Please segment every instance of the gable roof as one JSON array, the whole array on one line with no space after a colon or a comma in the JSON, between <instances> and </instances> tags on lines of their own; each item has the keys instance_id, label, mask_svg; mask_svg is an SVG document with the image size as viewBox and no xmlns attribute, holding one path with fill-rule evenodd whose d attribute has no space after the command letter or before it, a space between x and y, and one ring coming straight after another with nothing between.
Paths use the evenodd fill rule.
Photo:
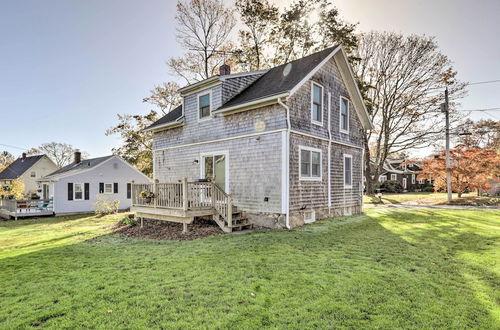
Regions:
<instances>
[{"instance_id":1,"label":"gable roof","mask_svg":"<svg viewBox=\"0 0 500 330\"><path fill-rule=\"evenodd\" d=\"M166 126L174 123L179 122L179 121L183 115L182 106L183 105L180 105L174 109L161 118L145 129L143 130L146 131Z\"/></svg>"},{"instance_id":2,"label":"gable roof","mask_svg":"<svg viewBox=\"0 0 500 330\"><path fill-rule=\"evenodd\" d=\"M308 56L273 68L268 71L253 83L241 92L230 99L220 108L221 111L226 108L244 104L252 101L286 93L291 91L295 86L299 84L306 74L310 72L324 60L334 49L338 48L338 46L334 46Z\"/></svg>"},{"instance_id":3,"label":"gable roof","mask_svg":"<svg viewBox=\"0 0 500 330\"><path fill-rule=\"evenodd\" d=\"M67 165L56 171L51 173L42 179L48 179L53 178L60 175L65 174L72 172L76 173L82 171L80 170L85 170L93 168L99 165L110 158L114 157L114 155L109 155L111 156L107 156L82 160L79 164L74 163Z\"/></svg>"},{"instance_id":4,"label":"gable roof","mask_svg":"<svg viewBox=\"0 0 500 330\"><path fill-rule=\"evenodd\" d=\"M237 94L228 100L220 107L212 111L214 113L222 113L240 109L248 105L254 105L261 104L266 101L278 100L278 98L290 96L309 79L324 64L334 56L340 72L360 120L365 129L372 129L373 125L371 121L344 50L342 46L337 45L302 58L273 68L267 71L260 77ZM146 129L149 130L172 126L179 122L182 118L182 108L175 114L170 115L173 111L162 118ZM217 78L220 80L224 77L215 76L207 79L211 81Z\"/></svg>"},{"instance_id":5,"label":"gable roof","mask_svg":"<svg viewBox=\"0 0 500 330\"><path fill-rule=\"evenodd\" d=\"M13 180L18 178L28 170L36 163L46 155L36 155L34 156L29 156L23 159L22 157L17 159L2 171L0 173L0 180Z\"/></svg>"}]
</instances>

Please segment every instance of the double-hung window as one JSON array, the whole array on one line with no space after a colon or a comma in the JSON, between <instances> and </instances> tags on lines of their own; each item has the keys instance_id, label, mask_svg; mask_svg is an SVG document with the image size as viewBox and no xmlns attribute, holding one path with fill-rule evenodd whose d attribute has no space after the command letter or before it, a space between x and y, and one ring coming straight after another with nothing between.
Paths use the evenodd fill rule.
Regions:
<instances>
[{"instance_id":1,"label":"double-hung window","mask_svg":"<svg viewBox=\"0 0 500 330\"><path fill-rule=\"evenodd\" d=\"M74 200L83 200L84 183L75 183L74 188Z\"/></svg>"},{"instance_id":2,"label":"double-hung window","mask_svg":"<svg viewBox=\"0 0 500 330\"><path fill-rule=\"evenodd\" d=\"M344 188L352 188L352 155L349 155L345 154L344 157Z\"/></svg>"},{"instance_id":3,"label":"double-hung window","mask_svg":"<svg viewBox=\"0 0 500 330\"><path fill-rule=\"evenodd\" d=\"M113 184L111 183L105 183L104 186L104 193L107 194L112 194L113 192Z\"/></svg>"},{"instance_id":4,"label":"double-hung window","mask_svg":"<svg viewBox=\"0 0 500 330\"><path fill-rule=\"evenodd\" d=\"M397 180L397 174L391 174L391 180L393 181Z\"/></svg>"},{"instance_id":5,"label":"double-hung window","mask_svg":"<svg viewBox=\"0 0 500 330\"><path fill-rule=\"evenodd\" d=\"M210 117L211 111L211 94L209 93L204 93L206 94L202 94L198 95L198 103L199 119L206 119Z\"/></svg>"},{"instance_id":6,"label":"double-hung window","mask_svg":"<svg viewBox=\"0 0 500 330\"><path fill-rule=\"evenodd\" d=\"M348 98L340 97L340 132L345 133L349 133L349 102Z\"/></svg>"},{"instance_id":7,"label":"double-hung window","mask_svg":"<svg viewBox=\"0 0 500 330\"><path fill-rule=\"evenodd\" d=\"M414 184L415 184L416 180L415 174L412 174L411 179L411 183Z\"/></svg>"},{"instance_id":8,"label":"double-hung window","mask_svg":"<svg viewBox=\"0 0 500 330\"><path fill-rule=\"evenodd\" d=\"M304 147L300 147L299 153L300 161L300 180L321 180L321 150L317 149Z\"/></svg>"},{"instance_id":9,"label":"double-hung window","mask_svg":"<svg viewBox=\"0 0 500 330\"><path fill-rule=\"evenodd\" d=\"M311 119L312 123L319 125L323 124L322 114L323 110L323 87L320 85L316 83L312 82L311 85Z\"/></svg>"},{"instance_id":10,"label":"double-hung window","mask_svg":"<svg viewBox=\"0 0 500 330\"><path fill-rule=\"evenodd\" d=\"M383 175L379 176L379 182L382 183L386 181L387 181L387 177L386 175Z\"/></svg>"}]
</instances>

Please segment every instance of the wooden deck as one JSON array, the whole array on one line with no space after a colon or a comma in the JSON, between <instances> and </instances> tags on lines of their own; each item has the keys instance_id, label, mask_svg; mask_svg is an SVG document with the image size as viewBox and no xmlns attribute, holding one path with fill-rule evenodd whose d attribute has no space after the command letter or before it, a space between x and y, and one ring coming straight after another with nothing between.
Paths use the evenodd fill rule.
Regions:
<instances>
[{"instance_id":1,"label":"wooden deck","mask_svg":"<svg viewBox=\"0 0 500 330\"><path fill-rule=\"evenodd\" d=\"M0 217L8 219L12 218L17 219L21 218L32 217L49 216L54 214L54 213L49 200L18 200L0 199Z\"/></svg>"},{"instance_id":2,"label":"wooden deck","mask_svg":"<svg viewBox=\"0 0 500 330\"><path fill-rule=\"evenodd\" d=\"M241 212L235 213L236 209L233 205L232 198L213 182L188 182L186 178L179 181L181 182L173 183L132 184L132 204L131 211L135 212L138 218L147 218L159 220L175 222L184 224L184 230L187 230L187 224L192 223L195 217L211 217L225 232L229 232L240 229L247 229L252 226L247 222L243 223ZM149 193L152 198L143 198ZM237 221L234 224L233 219Z\"/></svg>"}]
</instances>

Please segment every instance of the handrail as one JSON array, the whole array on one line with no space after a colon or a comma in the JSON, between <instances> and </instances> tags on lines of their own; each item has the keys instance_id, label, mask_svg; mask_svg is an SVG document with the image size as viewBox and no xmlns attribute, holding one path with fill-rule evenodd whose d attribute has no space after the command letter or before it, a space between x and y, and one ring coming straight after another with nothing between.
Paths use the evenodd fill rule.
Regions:
<instances>
[{"instance_id":1,"label":"handrail","mask_svg":"<svg viewBox=\"0 0 500 330\"><path fill-rule=\"evenodd\" d=\"M132 184L132 206L139 206L157 208L163 208L187 210L196 210L213 208L227 223L229 227L232 227L232 218L233 208L231 195L227 194L223 189L214 182L189 182L184 177L180 182L174 183L164 183ZM142 191L149 192L155 195L151 198L146 198L139 196Z\"/></svg>"}]
</instances>

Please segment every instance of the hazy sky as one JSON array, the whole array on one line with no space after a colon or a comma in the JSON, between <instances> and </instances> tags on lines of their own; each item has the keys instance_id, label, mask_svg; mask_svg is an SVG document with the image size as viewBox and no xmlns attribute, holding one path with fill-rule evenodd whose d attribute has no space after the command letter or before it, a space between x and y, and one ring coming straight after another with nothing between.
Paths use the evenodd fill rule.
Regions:
<instances>
[{"instance_id":1,"label":"hazy sky","mask_svg":"<svg viewBox=\"0 0 500 330\"><path fill-rule=\"evenodd\" d=\"M56 141L69 143L88 152L94 157L110 154L111 148L120 143L116 137L105 137L104 131L116 123L116 113L145 113L151 108L141 101L155 84L170 80L165 63L166 58L181 54L174 37L175 1L147 0L79 0L0 0L0 143L25 148L34 147L44 142ZM359 23L359 31L390 30L408 34L413 33L435 35L442 49L455 64L460 79L471 82L500 79L500 0L486 0L470 1L336 0L336 4L345 20ZM469 96L463 100L463 109L500 107L500 84L471 86ZM23 150L1 146L0 150L7 150L17 155ZM495 116L500 118L500 112L491 112ZM479 118L479 112L473 118Z\"/></svg>"}]
</instances>

